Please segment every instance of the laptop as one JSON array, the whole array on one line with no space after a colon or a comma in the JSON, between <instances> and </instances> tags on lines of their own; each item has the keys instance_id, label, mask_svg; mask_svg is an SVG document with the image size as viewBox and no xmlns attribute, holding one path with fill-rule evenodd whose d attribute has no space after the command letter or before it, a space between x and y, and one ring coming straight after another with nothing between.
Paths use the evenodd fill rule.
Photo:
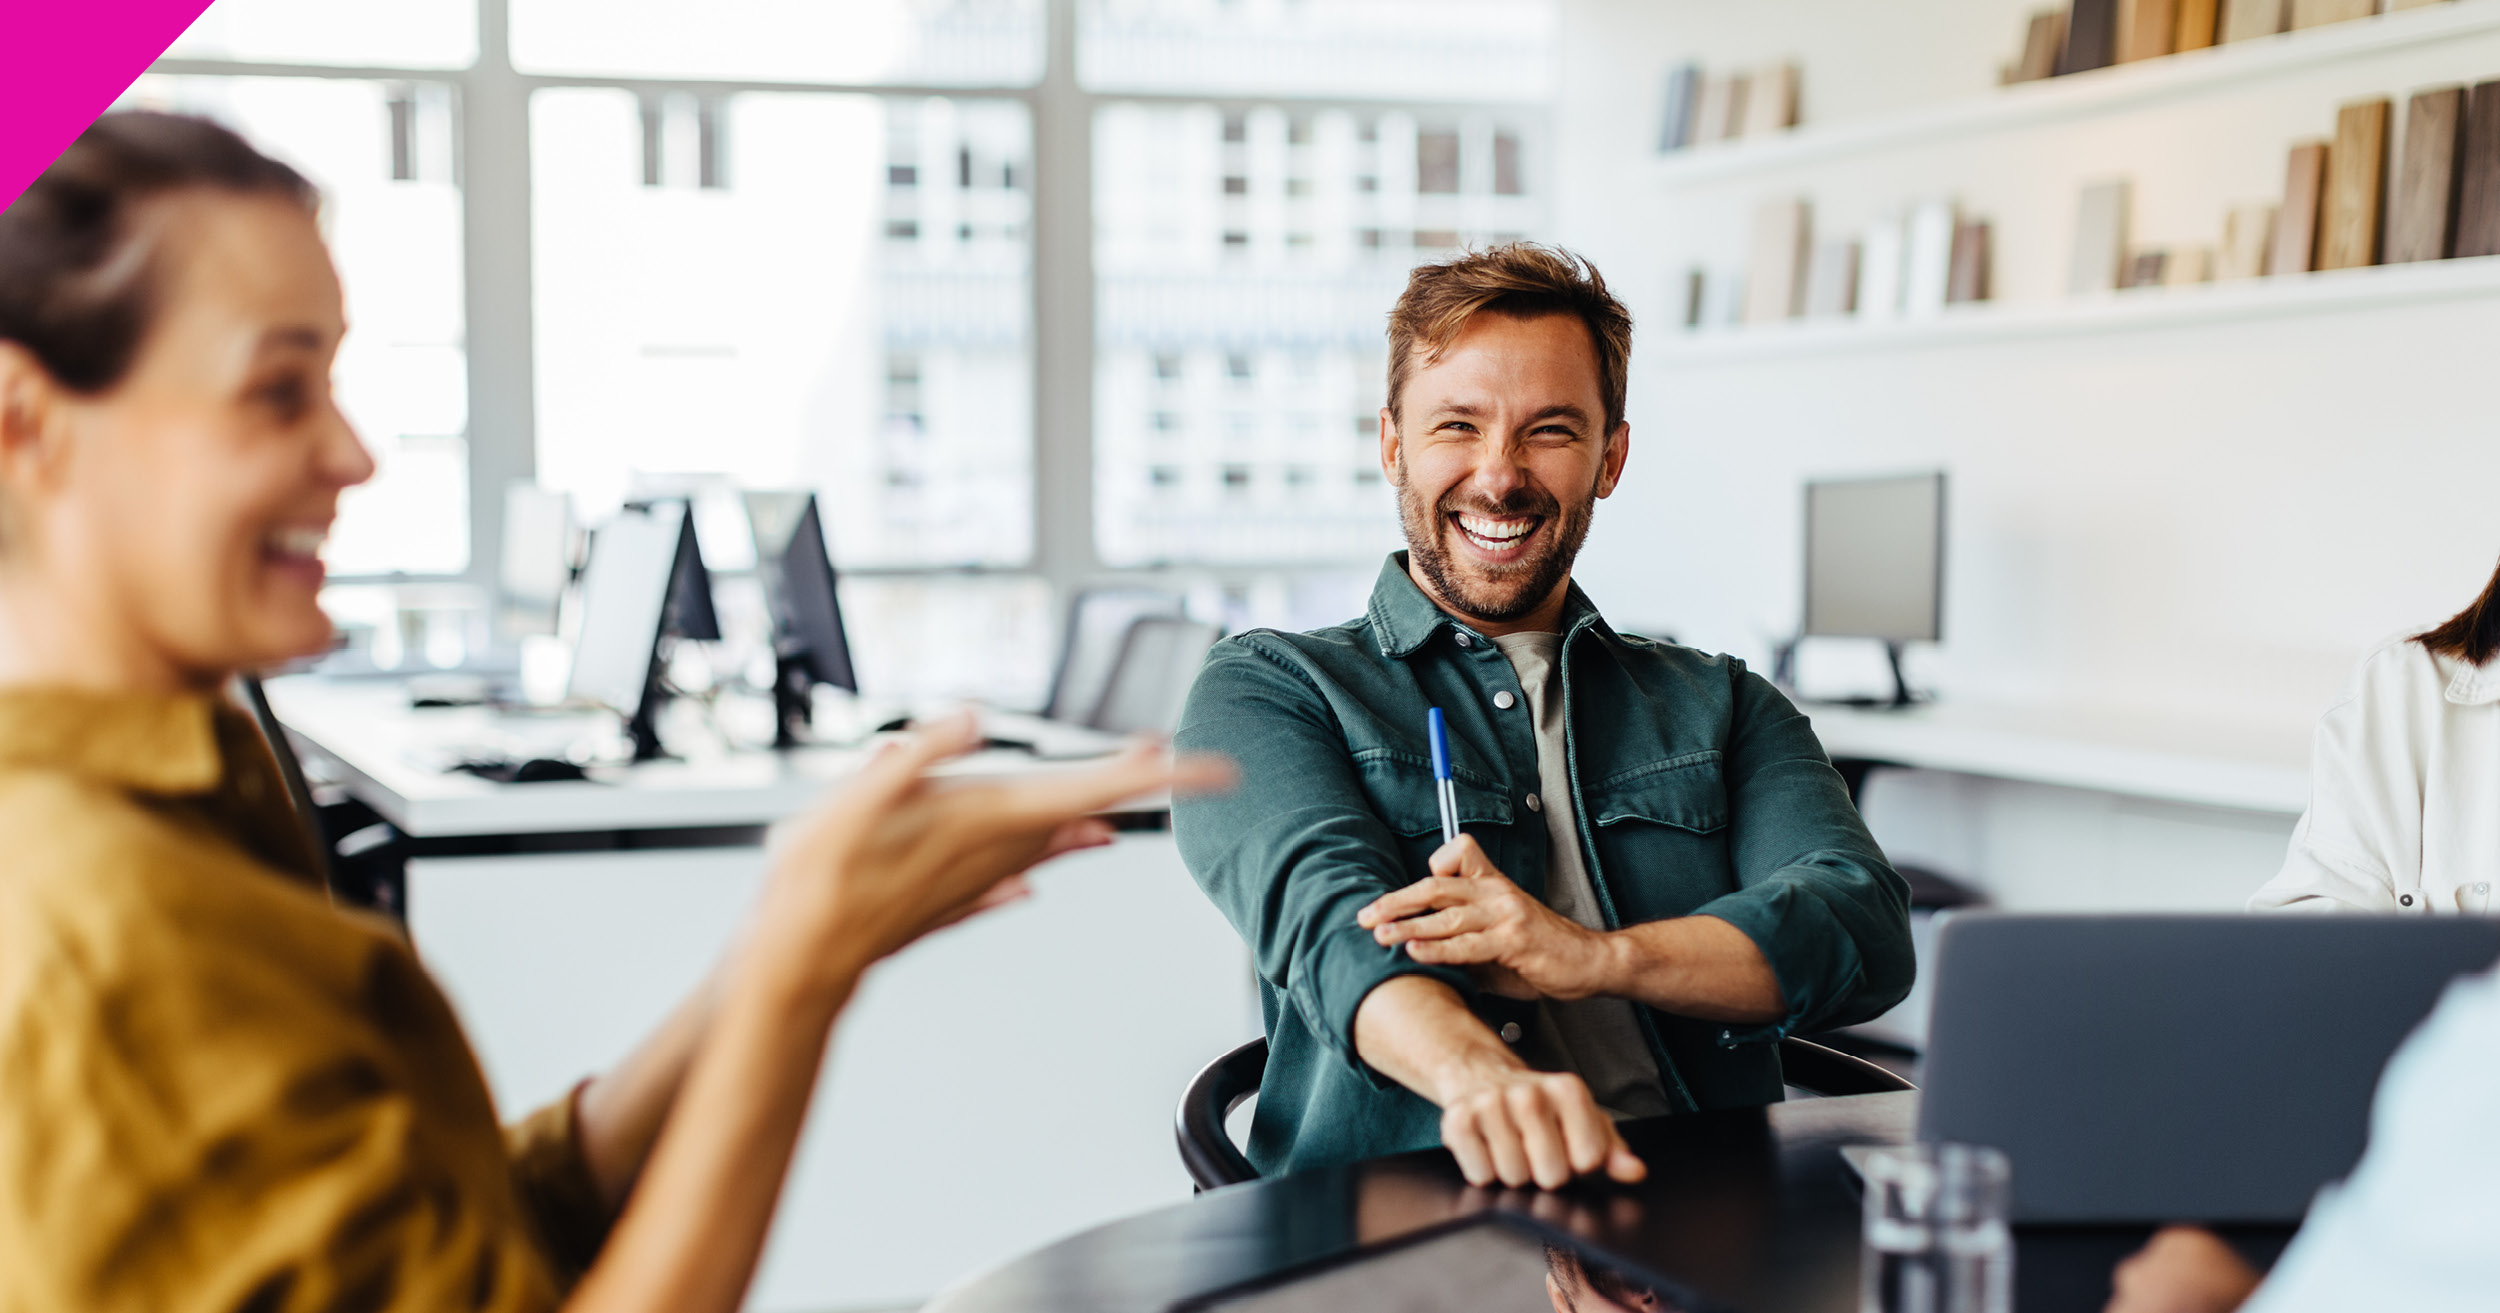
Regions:
<instances>
[{"instance_id":1,"label":"laptop","mask_svg":"<svg viewBox=\"0 0 2500 1313\"><path fill-rule=\"evenodd\" d=\"M2010 1155L2014 1221L2031 1223L2298 1222L2319 1187L2347 1174L2364 1149L2373 1094L2383 1065L2456 976L2489 967L2500 954L2500 922L2475 918L2267 915L2036 915L1961 913L1944 921L1937 948L1936 992L1919 1119L1919 1139L1995 1145Z\"/></svg>"}]
</instances>

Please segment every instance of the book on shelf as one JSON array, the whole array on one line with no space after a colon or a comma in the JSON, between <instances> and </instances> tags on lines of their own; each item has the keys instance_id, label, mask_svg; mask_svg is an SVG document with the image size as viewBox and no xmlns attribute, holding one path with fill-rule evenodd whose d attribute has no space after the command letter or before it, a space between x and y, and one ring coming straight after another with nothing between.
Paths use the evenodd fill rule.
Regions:
<instances>
[{"instance_id":1,"label":"book on shelf","mask_svg":"<svg viewBox=\"0 0 2500 1313\"><path fill-rule=\"evenodd\" d=\"M2389 0L2387 7L2390 12L2452 2L2452 0Z\"/></svg>"},{"instance_id":2,"label":"book on shelf","mask_svg":"<svg viewBox=\"0 0 2500 1313\"><path fill-rule=\"evenodd\" d=\"M2116 25L2116 62L2128 63L2173 53L2176 36L2177 0L2120 0Z\"/></svg>"},{"instance_id":3,"label":"book on shelf","mask_svg":"<svg viewBox=\"0 0 2500 1313\"><path fill-rule=\"evenodd\" d=\"M2259 202L2233 206L2226 215L2221 246L2216 253L2213 275L2217 281L2258 277L2266 272L2268 249L2272 241L2276 209L2273 203Z\"/></svg>"},{"instance_id":4,"label":"book on shelf","mask_svg":"<svg viewBox=\"0 0 2500 1313\"><path fill-rule=\"evenodd\" d=\"M1902 303L1905 316L1924 319L1940 312L1947 301L1951 278L1953 242L1957 221L1956 207L1950 201L1932 200L1913 207L1908 221L1903 271Z\"/></svg>"},{"instance_id":5,"label":"book on shelf","mask_svg":"<svg viewBox=\"0 0 2500 1313\"><path fill-rule=\"evenodd\" d=\"M2212 281L2214 266L2214 252L2212 248L2201 246L2174 247L2168 251L2163 274L2163 286L2182 286Z\"/></svg>"},{"instance_id":6,"label":"book on shelf","mask_svg":"<svg viewBox=\"0 0 2500 1313\"><path fill-rule=\"evenodd\" d=\"M2069 293L2084 294L2110 291L2118 285L2127 248L2132 184L2123 178L2086 185L2080 194L2069 281Z\"/></svg>"},{"instance_id":7,"label":"book on shelf","mask_svg":"<svg viewBox=\"0 0 2500 1313\"><path fill-rule=\"evenodd\" d=\"M2064 42L2066 17L2063 11L2052 10L2033 14L2028 21L2023 49L2007 80L2014 82L2046 80L2057 74L2059 56Z\"/></svg>"},{"instance_id":8,"label":"book on shelf","mask_svg":"<svg viewBox=\"0 0 2500 1313\"><path fill-rule=\"evenodd\" d=\"M1856 312L1861 244L1853 239L1836 239L1817 243L1814 247L1807 278L1804 300L1806 317L1816 319L1846 317Z\"/></svg>"},{"instance_id":9,"label":"book on shelf","mask_svg":"<svg viewBox=\"0 0 2500 1313\"><path fill-rule=\"evenodd\" d=\"M2276 213L2273 242L2265 270L2270 275L2310 272L2315 266L2321 197L2327 169L2328 144L2322 141L2296 144L2288 154L2284 197Z\"/></svg>"},{"instance_id":10,"label":"book on shelf","mask_svg":"<svg viewBox=\"0 0 2500 1313\"><path fill-rule=\"evenodd\" d=\"M2293 31L2372 16L2378 12L2380 0L2290 0L2288 25Z\"/></svg>"},{"instance_id":11,"label":"book on shelf","mask_svg":"<svg viewBox=\"0 0 2500 1313\"><path fill-rule=\"evenodd\" d=\"M2218 40L2224 43L2236 42L2275 34L2285 30L2287 0L2223 0L2219 23Z\"/></svg>"},{"instance_id":12,"label":"book on shelf","mask_svg":"<svg viewBox=\"0 0 2500 1313\"><path fill-rule=\"evenodd\" d=\"M2460 86L2430 88L2413 94L2408 101L2401 159L2396 168L2387 226L2385 258L2390 263L2445 259L2453 249L2466 91Z\"/></svg>"},{"instance_id":13,"label":"book on shelf","mask_svg":"<svg viewBox=\"0 0 2500 1313\"><path fill-rule=\"evenodd\" d=\"M2476 84L2467 95L2460 172L2458 215L2452 249L2458 257L2500 254L2500 79Z\"/></svg>"},{"instance_id":14,"label":"book on shelf","mask_svg":"<svg viewBox=\"0 0 2500 1313\"><path fill-rule=\"evenodd\" d=\"M1688 63L1670 69L1667 78L1659 150L1664 153L1685 149L1693 143L1696 116L1703 79L1702 71L1697 65Z\"/></svg>"},{"instance_id":15,"label":"book on shelf","mask_svg":"<svg viewBox=\"0 0 2500 1313\"><path fill-rule=\"evenodd\" d=\"M2058 69L2061 76L2109 66L2115 60L2119 0L2072 0L2068 14L2066 40Z\"/></svg>"},{"instance_id":16,"label":"book on shelf","mask_svg":"<svg viewBox=\"0 0 2500 1313\"><path fill-rule=\"evenodd\" d=\"M1698 99L1691 142L1706 143L1727 140L1735 135L1741 112L1740 102L1746 91L1746 80L1740 75L1708 75L1703 79Z\"/></svg>"},{"instance_id":17,"label":"book on shelf","mask_svg":"<svg viewBox=\"0 0 2500 1313\"><path fill-rule=\"evenodd\" d=\"M1746 100L1742 110L1742 135L1749 137L1764 136L1794 128L1798 120L1800 70L1793 64L1778 64L1755 70L1748 83Z\"/></svg>"},{"instance_id":18,"label":"book on shelf","mask_svg":"<svg viewBox=\"0 0 2500 1313\"><path fill-rule=\"evenodd\" d=\"M2173 49L2180 52L2211 47L2216 43L2218 34L2219 0L2177 0L2177 10L2174 28Z\"/></svg>"},{"instance_id":19,"label":"book on shelf","mask_svg":"<svg viewBox=\"0 0 2500 1313\"><path fill-rule=\"evenodd\" d=\"M1810 208L1803 198L1768 201L1756 209L1751 255L1748 265L1743 320L1748 325L1784 321L1798 313L1801 279L1810 237Z\"/></svg>"},{"instance_id":20,"label":"book on shelf","mask_svg":"<svg viewBox=\"0 0 2500 1313\"><path fill-rule=\"evenodd\" d=\"M2119 286L2124 289L2161 286L2164 282L2169 252L2159 249L2145 249L2130 253L2125 260Z\"/></svg>"},{"instance_id":21,"label":"book on shelf","mask_svg":"<svg viewBox=\"0 0 2500 1313\"><path fill-rule=\"evenodd\" d=\"M1896 211L1878 217L1866 230L1860 265L1858 312L1860 319L1880 322L1898 319L1902 311L1903 277L1907 235L1904 217Z\"/></svg>"},{"instance_id":22,"label":"book on shelf","mask_svg":"<svg viewBox=\"0 0 2500 1313\"><path fill-rule=\"evenodd\" d=\"M1703 324L1706 304L1707 275L1703 269L1695 267L1686 272L1681 290L1683 303L1682 323L1687 330L1699 329Z\"/></svg>"},{"instance_id":23,"label":"book on shelf","mask_svg":"<svg viewBox=\"0 0 2500 1313\"><path fill-rule=\"evenodd\" d=\"M1991 298L1991 226L1987 220L1968 220L1957 224L1953 235L1946 301L1954 304L1985 301Z\"/></svg>"},{"instance_id":24,"label":"book on shelf","mask_svg":"<svg viewBox=\"0 0 2500 1313\"><path fill-rule=\"evenodd\" d=\"M2383 97L2351 102L2339 108L2336 133L2330 150L2319 224L2317 269L2343 269L2377 264L2381 250L2382 204L2387 178L2387 154L2392 114L2391 102Z\"/></svg>"}]
</instances>

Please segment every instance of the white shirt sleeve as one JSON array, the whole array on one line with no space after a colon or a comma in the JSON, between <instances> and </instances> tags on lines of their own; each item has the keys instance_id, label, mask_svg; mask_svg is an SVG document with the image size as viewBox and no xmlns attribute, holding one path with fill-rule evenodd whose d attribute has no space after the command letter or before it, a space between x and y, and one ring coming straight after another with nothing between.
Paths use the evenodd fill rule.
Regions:
<instances>
[{"instance_id":1,"label":"white shirt sleeve","mask_svg":"<svg viewBox=\"0 0 2500 1313\"><path fill-rule=\"evenodd\" d=\"M2398 886L2418 886L2422 862L2423 766L2419 758L2419 719L2436 712L2441 693L2431 655L2409 639L2384 645L2359 664L2337 699L2320 718L2312 740L2312 801L2295 828L2282 870L2250 899L2249 910L2398 911Z\"/></svg>"},{"instance_id":2,"label":"white shirt sleeve","mask_svg":"<svg viewBox=\"0 0 2500 1313\"><path fill-rule=\"evenodd\" d=\"M2486 1312L2500 1305L2500 977L2487 972L2453 982L2440 1004L2392 1058L2377 1089L2368 1150L2348 1180L2321 1191L2296 1239L2242 1313L2343 1313L2363 1309L2401 1309L2411 1313Z\"/></svg>"}]
</instances>

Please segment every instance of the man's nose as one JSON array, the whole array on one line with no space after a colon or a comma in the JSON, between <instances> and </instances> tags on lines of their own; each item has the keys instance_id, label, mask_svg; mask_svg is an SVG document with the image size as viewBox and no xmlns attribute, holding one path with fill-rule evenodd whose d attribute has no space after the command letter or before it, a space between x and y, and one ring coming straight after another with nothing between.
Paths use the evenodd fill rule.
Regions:
<instances>
[{"instance_id":1,"label":"man's nose","mask_svg":"<svg viewBox=\"0 0 2500 1313\"><path fill-rule=\"evenodd\" d=\"M1470 481L1474 489L1486 498L1499 502L1526 485L1527 475L1516 445L1505 442L1487 443L1476 465Z\"/></svg>"}]
</instances>

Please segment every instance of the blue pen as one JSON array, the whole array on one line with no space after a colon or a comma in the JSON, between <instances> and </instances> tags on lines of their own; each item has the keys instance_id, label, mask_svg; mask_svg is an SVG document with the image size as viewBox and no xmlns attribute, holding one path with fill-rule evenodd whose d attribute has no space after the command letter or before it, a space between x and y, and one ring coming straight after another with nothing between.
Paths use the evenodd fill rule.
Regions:
<instances>
[{"instance_id":1,"label":"blue pen","mask_svg":"<svg viewBox=\"0 0 2500 1313\"><path fill-rule=\"evenodd\" d=\"M1455 840L1460 834L1445 718L1440 708L1432 706L1428 713L1428 730L1431 758L1445 843Z\"/></svg>"}]
</instances>

